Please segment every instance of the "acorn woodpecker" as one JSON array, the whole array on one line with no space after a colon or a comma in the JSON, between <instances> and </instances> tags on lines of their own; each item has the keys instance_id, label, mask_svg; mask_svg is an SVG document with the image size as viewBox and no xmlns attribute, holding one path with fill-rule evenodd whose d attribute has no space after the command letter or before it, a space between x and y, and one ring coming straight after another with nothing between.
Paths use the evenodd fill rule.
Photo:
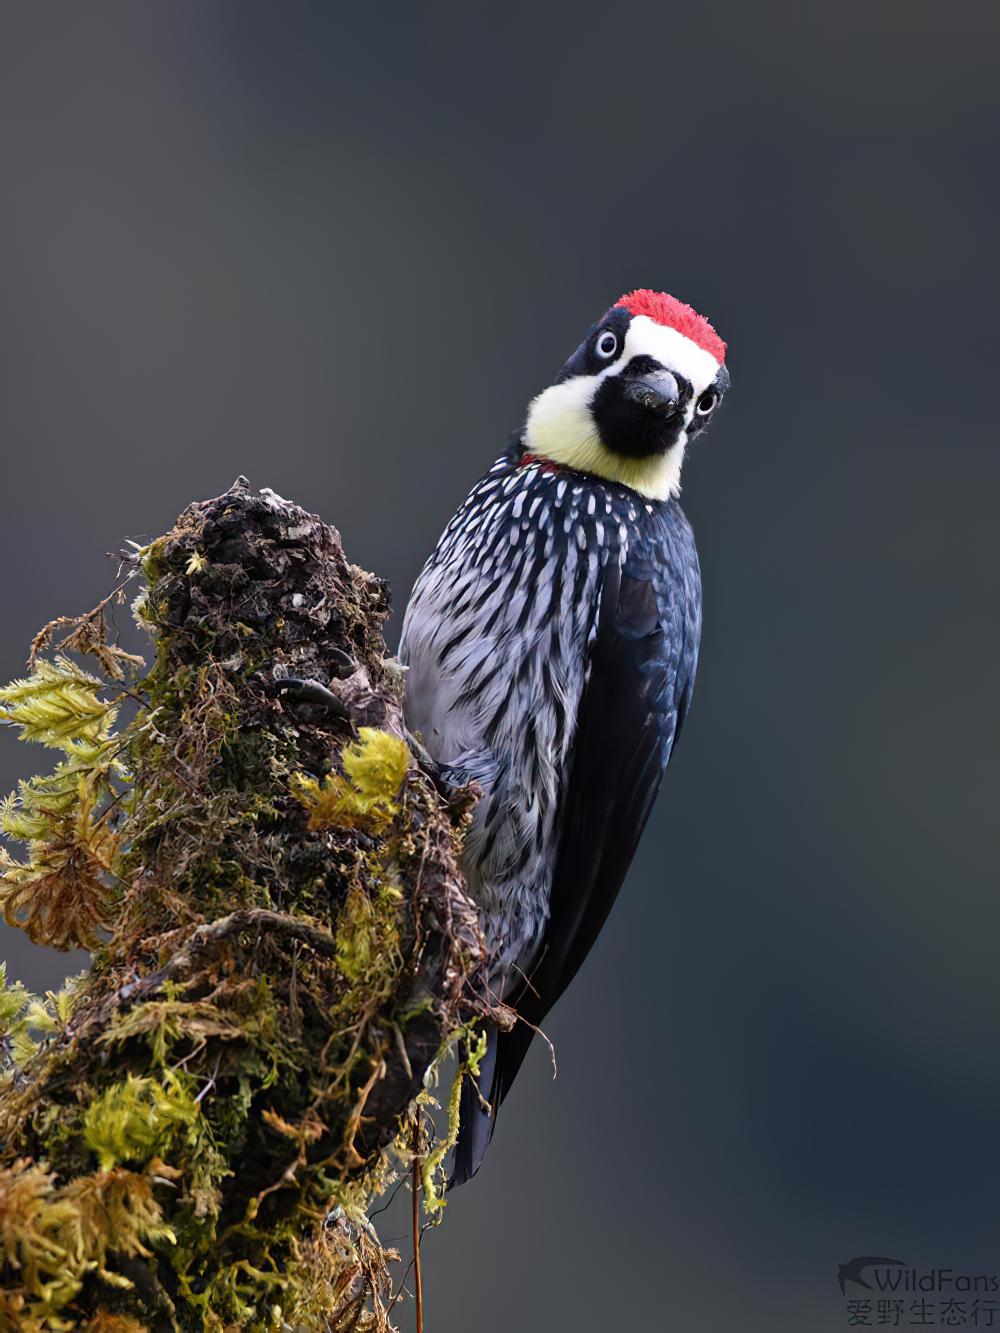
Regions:
<instances>
[{"instance_id":1,"label":"acorn woodpecker","mask_svg":"<svg viewBox=\"0 0 1000 1333\"><path fill-rule=\"evenodd\" d=\"M481 1164L499 1109L541 1021L575 975L602 927L628 869L690 702L702 623L700 574L693 534L677 499L685 447L711 421L729 385L724 343L706 319L670 295L643 289L626 294L594 324L554 381L530 403L522 432L473 489L447 527L416 582L405 616L399 657L405 666L405 719L449 783L477 782L484 791L465 842L464 867L492 956L491 991L521 1017L511 1031L491 1030L477 1088L466 1082L451 1184L468 1180Z\"/></svg>"}]
</instances>

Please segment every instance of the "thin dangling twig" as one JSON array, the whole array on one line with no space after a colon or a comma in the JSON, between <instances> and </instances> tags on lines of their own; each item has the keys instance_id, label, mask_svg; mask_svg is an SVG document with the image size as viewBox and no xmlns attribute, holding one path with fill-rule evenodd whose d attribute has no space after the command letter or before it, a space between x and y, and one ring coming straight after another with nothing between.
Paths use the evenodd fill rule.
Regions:
<instances>
[{"instance_id":1,"label":"thin dangling twig","mask_svg":"<svg viewBox=\"0 0 1000 1333\"><path fill-rule=\"evenodd\" d=\"M416 1324L416 1333L423 1333L423 1308L420 1245L421 1235L420 1212L421 1159L419 1151L420 1129L418 1112L414 1130L414 1151L412 1167L412 1216L413 1260Z\"/></svg>"}]
</instances>

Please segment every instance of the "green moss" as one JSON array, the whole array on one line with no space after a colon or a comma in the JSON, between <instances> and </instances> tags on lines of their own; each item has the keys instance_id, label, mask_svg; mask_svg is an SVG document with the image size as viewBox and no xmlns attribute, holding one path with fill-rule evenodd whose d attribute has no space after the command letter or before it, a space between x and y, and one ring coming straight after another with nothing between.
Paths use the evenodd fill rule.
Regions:
<instances>
[{"instance_id":1,"label":"green moss","mask_svg":"<svg viewBox=\"0 0 1000 1333\"><path fill-rule=\"evenodd\" d=\"M168 540L165 536L150 543L137 554L142 570L151 590L155 587L157 582L168 570L166 555Z\"/></svg>"},{"instance_id":2,"label":"green moss","mask_svg":"<svg viewBox=\"0 0 1000 1333\"><path fill-rule=\"evenodd\" d=\"M130 1075L123 1081L108 1088L88 1106L83 1122L83 1135L86 1145L97 1155L101 1169L106 1171L119 1164L145 1165L155 1156L166 1157L177 1141L195 1145L203 1128L199 1107L184 1079L179 1074L164 1070L162 1080Z\"/></svg>"},{"instance_id":3,"label":"green moss","mask_svg":"<svg viewBox=\"0 0 1000 1333\"><path fill-rule=\"evenodd\" d=\"M412 759L408 747L401 739L385 731L362 726L358 742L344 747L341 758L345 775L329 775L321 782L304 773L293 776L293 790L309 814L311 828L357 827L373 833L384 830L399 811L398 796Z\"/></svg>"},{"instance_id":4,"label":"green moss","mask_svg":"<svg viewBox=\"0 0 1000 1333\"><path fill-rule=\"evenodd\" d=\"M65 756L52 773L19 782L17 791L0 804L0 832L28 846L27 858L20 862L0 848L0 901L7 923L21 926L33 941L58 948L95 947L110 919L117 894L116 878L117 839L113 825L104 818L105 809L126 799L128 772L120 757L122 741L114 732L118 705L101 697L109 682L80 669L63 654L51 661L37 660L29 676L0 689L0 718L19 729L22 740L39 743Z\"/></svg>"},{"instance_id":5,"label":"green moss","mask_svg":"<svg viewBox=\"0 0 1000 1333\"><path fill-rule=\"evenodd\" d=\"M337 961L341 974L352 986L363 985L367 993L377 995L393 982L401 964L399 926L399 910L403 895L400 889L390 882L384 882L370 892L358 882L350 888L336 925Z\"/></svg>"},{"instance_id":6,"label":"green moss","mask_svg":"<svg viewBox=\"0 0 1000 1333\"><path fill-rule=\"evenodd\" d=\"M114 1273L110 1266L112 1248L118 1261L151 1255L150 1245L171 1245L175 1237L163 1220L151 1178L122 1169L79 1177L64 1185L46 1167L20 1160L0 1169L0 1244L9 1275L0 1292L0 1327L26 1330L69 1329L77 1326L76 1320L64 1320L59 1314L78 1297L91 1273L109 1287L131 1289L130 1281Z\"/></svg>"},{"instance_id":7,"label":"green moss","mask_svg":"<svg viewBox=\"0 0 1000 1333\"><path fill-rule=\"evenodd\" d=\"M481 1063L487 1051L487 1036L485 1030L475 1031L475 1024L469 1024L451 1036L440 1051L430 1072L430 1082L435 1081L441 1064L449 1054L464 1043L465 1049L464 1058L459 1061L452 1082L448 1100L447 1126L445 1132L431 1146L423 1158L421 1171L425 1210L431 1215L439 1215L445 1206L445 1187L444 1164L448 1154L457 1143L460 1125L460 1106L462 1085L467 1078L478 1079Z\"/></svg>"}]
</instances>

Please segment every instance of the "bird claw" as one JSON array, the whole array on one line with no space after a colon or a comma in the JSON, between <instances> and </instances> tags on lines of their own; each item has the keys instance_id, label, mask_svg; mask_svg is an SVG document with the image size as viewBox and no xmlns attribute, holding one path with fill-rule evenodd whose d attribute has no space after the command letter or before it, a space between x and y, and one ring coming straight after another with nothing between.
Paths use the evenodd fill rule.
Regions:
<instances>
[{"instance_id":1,"label":"bird claw","mask_svg":"<svg viewBox=\"0 0 1000 1333\"><path fill-rule=\"evenodd\" d=\"M444 775L443 767L434 759L421 740L407 728L406 733L406 740L417 761L419 767L424 772L440 795L449 803L455 794L456 788Z\"/></svg>"},{"instance_id":2,"label":"bird claw","mask_svg":"<svg viewBox=\"0 0 1000 1333\"><path fill-rule=\"evenodd\" d=\"M318 681L311 679L302 679L291 677L285 677L266 683L265 693L270 697L294 704L306 704L320 707L332 717L352 722L350 711L341 699Z\"/></svg>"}]
</instances>

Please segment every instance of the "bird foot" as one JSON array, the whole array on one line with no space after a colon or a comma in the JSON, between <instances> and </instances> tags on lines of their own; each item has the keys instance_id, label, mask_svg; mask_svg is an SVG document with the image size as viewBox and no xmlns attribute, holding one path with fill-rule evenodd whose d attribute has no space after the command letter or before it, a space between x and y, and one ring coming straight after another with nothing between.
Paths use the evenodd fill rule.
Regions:
<instances>
[{"instance_id":1,"label":"bird foot","mask_svg":"<svg viewBox=\"0 0 1000 1333\"><path fill-rule=\"evenodd\" d=\"M292 677L284 677L268 682L265 687L265 692L268 696L293 705L308 705L320 708L330 717L353 724L350 711L342 700L319 681Z\"/></svg>"},{"instance_id":2,"label":"bird foot","mask_svg":"<svg viewBox=\"0 0 1000 1333\"><path fill-rule=\"evenodd\" d=\"M448 781L440 764L434 759L421 740L407 728L405 733L407 742L417 761L419 767L429 779L439 794L449 805L456 792L456 787Z\"/></svg>"},{"instance_id":3,"label":"bird foot","mask_svg":"<svg viewBox=\"0 0 1000 1333\"><path fill-rule=\"evenodd\" d=\"M470 814L483 794L482 788L477 781L455 781L450 777L448 768L435 761L421 740L407 729L406 738L422 772L427 776L438 793L446 803L453 817L460 821Z\"/></svg>"}]
</instances>

